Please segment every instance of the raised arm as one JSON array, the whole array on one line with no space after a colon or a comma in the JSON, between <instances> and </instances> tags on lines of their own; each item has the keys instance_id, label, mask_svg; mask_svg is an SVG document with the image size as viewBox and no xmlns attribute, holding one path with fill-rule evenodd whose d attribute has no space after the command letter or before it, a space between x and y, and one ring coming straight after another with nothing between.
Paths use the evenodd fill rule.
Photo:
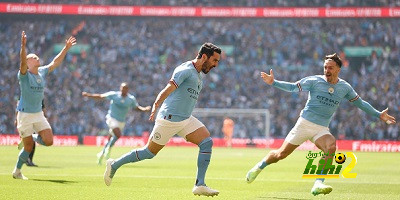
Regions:
<instances>
[{"instance_id":1,"label":"raised arm","mask_svg":"<svg viewBox=\"0 0 400 200\"><path fill-rule=\"evenodd\" d=\"M157 97L154 103L153 104L151 112L149 119L150 121L154 121L156 112L158 107L162 104L162 103L176 88L175 84L170 81L165 88L161 91L160 92Z\"/></svg>"},{"instance_id":2,"label":"raised arm","mask_svg":"<svg viewBox=\"0 0 400 200\"><path fill-rule=\"evenodd\" d=\"M22 31L21 36L21 42L20 59L20 72L23 76L24 75L27 73L27 67L26 48L25 50L26 44L26 36L24 31Z\"/></svg>"},{"instance_id":3,"label":"raised arm","mask_svg":"<svg viewBox=\"0 0 400 200\"><path fill-rule=\"evenodd\" d=\"M93 93L82 92L82 96L88 97L92 98L96 100L101 100L107 97L103 94L99 94Z\"/></svg>"},{"instance_id":4,"label":"raised arm","mask_svg":"<svg viewBox=\"0 0 400 200\"><path fill-rule=\"evenodd\" d=\"M71 36L66 40L66 42L64 47L61 51L53 60L49 65L48 63L49 68L49 72L51 72L60 65L63 61L68 51L72 46L76 44L76 40L75 37Z\"/></svg>"}]
</instances>

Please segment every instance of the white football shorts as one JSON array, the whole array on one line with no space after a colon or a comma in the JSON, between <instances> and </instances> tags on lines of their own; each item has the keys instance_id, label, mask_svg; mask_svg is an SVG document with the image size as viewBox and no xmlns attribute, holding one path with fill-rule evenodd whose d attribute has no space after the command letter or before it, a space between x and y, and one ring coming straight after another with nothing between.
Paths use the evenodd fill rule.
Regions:
<instances>
[{"instance_id":1,"label":"white football shorts","mask_svg":"<svg viewBox=\"0 0 400 200\"><path fill-rule=\"evenodd\" d=\"M41 112L34 113L18 112L17 117L17 127L20 137L23 138L30 136L34 133L38 133L43 130L47 129L51 129L51 127L44 115L43 111L39 111Z\"/></svg>"},{"instance_id":2,"label":"white football shorts","mask_svg":"<svg viewBox=\"0 0 400 200\"><path fill-rule=\"evenodd\" d=\"M109 132L112 136L113 134L114 136L113 129L118 128L120 129L122 135L123 131L123 130L125 126L125 122L121 122L119 121L107 114L106 117L106 124L107 124L109 128Z\"/></svg>"},{"instance_id":3,"label":"white football shorts","mask_svg":"<svg viewBox=\"0 0 400 200\"><path fill-rule=\"evenodd\" d=\"M150 136L151 140L156 143L160 145L166 145L171 137L172 137L176 134L186 139L187 135L204 126L204 124L196 118L194 116L190 116L189 118L179 122L172 122L165 119L156 119L154 127Z\"/></svg>"},{"instance_id":4,"label":"white football shorts","mask_svg":"<svg viewBox=\"0 0 400 200\"><path fill-rule=\"evenodd\" d=\"M300 145L306 141L309 140L314 143L315 143L316 140L324 135L329 134L331 134L328 127L322 126L309 121L301 117L299 117L299 118L295 125L291 130L287 136L286 135L285 141L289 142L291 144L296 145Z\"/></svg>"}]
</instances>

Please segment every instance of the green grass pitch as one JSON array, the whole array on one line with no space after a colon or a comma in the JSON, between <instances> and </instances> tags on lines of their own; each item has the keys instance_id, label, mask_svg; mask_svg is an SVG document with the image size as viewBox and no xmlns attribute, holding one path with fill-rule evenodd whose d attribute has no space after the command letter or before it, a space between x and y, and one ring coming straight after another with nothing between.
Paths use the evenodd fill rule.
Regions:
<instances>
[{"instance_id":1,"label":"green grass pitch","mask_svg":"<svg viewBox=\"0 0 400 200\"><path fill-rule=\"evenodd\" d=\"M85 146L71 147L46 147L38 146L34 160L39 166L39 168L23 166L22 173L30 179L26 181L13 179L11 173L15 165L18 153L16 146L0 146L0 199L144 199L204 199L208 197L194 196L191 192L195 179L198 148L190 147L165 147L154 159L132 164L124 165L116 174L110 187L105 186L103 179L104 165L100 166L96 165L96 154L102 148ZM268 166L252 184L246 184L245 179L246 172L267 153L269 149L237 148L214 148L211 162L206 177L206 183L211 187L220 191L220 195L212 199L326 199L400 199L400 161L399 153L369 153L355 152L359 162L351 172L357 173L357 179L327 179L326 183L333 187L333 191L328 195L314 197L309 193L314 181L310 179L302 179L301 177L307 162L306 157L308 151L296 151L290 156L279 163ZM129 151L131 148L114 147L111 154L114 159Z\"/></svg>"}]
</instances>

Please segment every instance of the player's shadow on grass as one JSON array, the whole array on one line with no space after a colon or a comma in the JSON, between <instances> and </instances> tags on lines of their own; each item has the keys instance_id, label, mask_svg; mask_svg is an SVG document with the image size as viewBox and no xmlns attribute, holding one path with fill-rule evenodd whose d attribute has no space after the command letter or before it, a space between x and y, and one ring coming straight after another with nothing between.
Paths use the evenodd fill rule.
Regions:
<instances>
[{"instance_id":1,"label":"player's shadow on grass","mask_svg":"<svg viewBox=\"0 0 400 200\"><path fill-rule=\"evenodd\" d=\"M162 168L161 166L153 165L140 166L136 165L125 165L124 168L136 168L149 169L153 169Z\"/></svg>"},{"instance_id":2,"label":"player's shadow on grass","mask_svg":"<svg viewBox=\"0 0 400 200\"><path fill-rule=\"evenodd\" d=\"M37 166L37 168L47 168L60 169L65 167L53 166L49 166L39 165L41 166Z\"/></svg>"},{"instance_id":3,"label":"player's shadow on grass","mask_svg":"<svg viewBox=\"0 0 400 200\"><path fill-rule=\"evenodd\" d=\"M60 180L43 179L32 179L30 180L36 181L49 182L63 184L68 184L77 183L76 181Z\"/></svg>"},{"instance_id":4,"label":"player's shadow on grass","mask_svg":"<svg viewBox=\"0 0 400 200\"><path fill-rule=\"evenodd\" d=\"M289 200L309 200L307 199L293 198L279 197L259 197L256 199L274 199Z\"/></svg>"}]
</instances>

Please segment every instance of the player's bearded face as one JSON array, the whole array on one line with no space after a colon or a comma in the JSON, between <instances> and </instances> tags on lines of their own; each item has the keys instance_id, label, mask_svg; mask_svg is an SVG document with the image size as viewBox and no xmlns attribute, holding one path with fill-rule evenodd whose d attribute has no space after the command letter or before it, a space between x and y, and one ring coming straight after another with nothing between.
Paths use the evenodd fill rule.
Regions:
<instances>
[{"instance_id":1,"label":"player's bearded face","mask_svg":"<svg viewBox=\"0 0 400 200\"><path fill-rule=\"evenodd\" d=\"M214 53L211 57L207 57L207 60L203 63L202 67L202 71L205 75L206 74L213 68L218 66L220 58L220 54L219 54L215 52Z\"/></svg>"},{"instance_id":2,"label":"player's bearded face","mask_svg":"<svg viewBox=\"0 0 400 200\"><path fill-rule=\"evenodd\" d=\"M206 74L214 67L216 67L212 65L210 61L210 58L209 58L203 63L202 67L202 71L205 75Z\"/></svg>"}]
</instances>

